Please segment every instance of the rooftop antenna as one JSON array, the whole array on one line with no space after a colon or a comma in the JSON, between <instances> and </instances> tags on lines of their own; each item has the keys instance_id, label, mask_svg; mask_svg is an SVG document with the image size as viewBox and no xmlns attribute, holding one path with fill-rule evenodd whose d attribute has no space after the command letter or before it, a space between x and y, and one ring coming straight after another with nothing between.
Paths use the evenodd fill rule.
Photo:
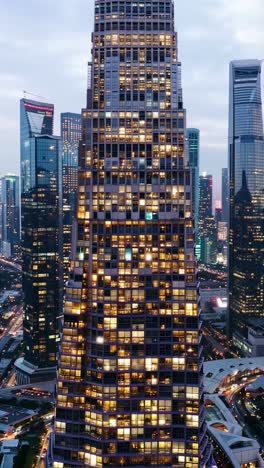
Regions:
<instances>
[{"instance_id":1,"label":"rooftop antenna","mask_svg":"<svg viewBox=\"0 0 264 468\"><path fill-rule=\"evenodd\" d=\"M31 96L43 99L48 100L48 98L38 95L31 93L25 90L23 90L24 98L26 99L27 94L29 96Z\"/></svg>"}]
</instances>

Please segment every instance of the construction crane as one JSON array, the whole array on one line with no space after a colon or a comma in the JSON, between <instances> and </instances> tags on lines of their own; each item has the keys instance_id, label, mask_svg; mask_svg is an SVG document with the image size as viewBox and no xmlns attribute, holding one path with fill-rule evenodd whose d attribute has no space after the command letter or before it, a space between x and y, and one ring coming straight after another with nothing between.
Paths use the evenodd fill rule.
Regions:
<instances>
[{"instance_id":1,"label":"construction crane","mask_svg":"<svg viewBox=\"0 0 264 468\"><path fill-rule=\"evenodd\" d=\"M23 90L24 98L26 98L26 95L35 97L47 100L48 99L42 96L38 95L28 92L25 90Z\"/></svg>"}]
</instances>

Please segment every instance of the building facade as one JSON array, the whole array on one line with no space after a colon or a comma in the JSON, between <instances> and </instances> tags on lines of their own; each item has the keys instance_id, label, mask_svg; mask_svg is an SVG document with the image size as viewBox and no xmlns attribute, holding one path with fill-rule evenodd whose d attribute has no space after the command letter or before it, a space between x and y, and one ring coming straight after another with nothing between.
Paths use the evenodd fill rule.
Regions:
<instances>
[{"instance_id":1,"label":"building facade","mask_svg":"<svg viewBox=\"0 0 264 468\"><path fill-rule=\"evenodd\" d=\"M257 60L233 61L230 66L229 136L229 164L230 186L230 223L229 246L229 299L230 319L229 330L231 335L236 328L240 333L247 332L246 322L248 318L264 316L264 231L263 227L264 219L264 147L263 124L261 92L261 62Z\"/></svg>"},{"instance_id":2,"label":"building facade","mask_svg":"<svg viewBox=\"0 0 264 468\"><path fill-rule=\"evenodd\" d=\"M191 169L192 185L192 198L193 216L196 235L196 239L198 237L199 215L199 195L200 191L199 182L199 171L200 149L200 130L193 128L188 128L186 134L187 138L188 150L189 165Z\"/></svg>"},{"instance_id":3,"label":"building facade","mask_svg":"<svg viewBox=\"0 0 264 468\"><path fill-rule=\"evenodd\" d=\"M79 114L67 112L61 114L61 126L62 148L63 181L63 252L64 274L64 280L65 284L69 275L70 258L72 225L75 214L77 197L78 175L78 157L79 143L81 139L81 132L82 124L81 115Z\"/></svg>"},{"instance_id":4,"label":"building facade","mask_svg":"<svg viewBox=\"0 0 264 468\"><path fill-rule=\"evenodd\" d=\"M199 215L200 221L208 217L212 217L213 215L213 179L212 175L203 174L199 179L200 191L200 196Z\"/></svg>"},{"instance_id":5,"label":"building facade","mask_svg":"<svg viewBox=\"0 0 264 468\"><path fill-rule=\"evenodd\" d=\"M2 177L1 186L2 187L1 194L1 218L2 232L2 242L1 246L2 254L8 257L18 255L20 248L20 198L19 177L14 175L9 175Z\"/></svg>"},{"instance_id":6,"label":"building facade","mask_svg":"<svg viewBox=\"0 0 264 468\"><path fill-rule=\"evenodd\" d=\"M177 53L177 38L174 27L174 7L172 1L139 1L113 2L96 0L95 5L95 27L93 37L92 106L83 111L85 141L81 144L78 196L78 220L74 230L73 249L74 253L66 295L63 332L58 379L53 468L86 466L90 467L117 466L176 466L180 468L211 466L211 450L207 442L203 398L200 322L197 300L197 285L191 201L190 171L184 149L185 137L185 112L182 99L180 66Z\"/></svg>"},{"instance_id":7,"label":"building facade","mask_svg":"<svg viewBox=\"0 0 264 468\"><path fill-rule=\"evenodd\" d=\"M22 99L20 104L21 114L21 214L22 240L22 282L24 302L24 321L23 325L25 352L25 359L18 361L17 370L19 375L17 380L28 382L29 377L32 373L32 369L54 368L57 363L59 339L59 329L62 313L62 183L61 142L60 138L52 136L53 122L53 106L46 104Z\"/></svg>"},{"instance_id":8,"label":"building facade","mask_svg":"<svg viewBox=\"0 0 264 468\"><path fill-rule=\"evenodd\" d=\"M222 171L222 221L228 223L229 221L229 183L228 168L223 168Z\"/></svg>"},{"instance_id":9,"label":"building facade","mask_svg":"<svg viewBox=\"0 0 264 468\"><path fill-rule=\"evenodd\" d=\"M198 245L196 251L198 255L198 259L203 263L214 263L216 256L216 243L217 237L216 233L217 229L216 222L213 216L213 179L212 175L202 174L199 179L200 194L199 203L199 230Z\"/></svg>"}]
</instances>

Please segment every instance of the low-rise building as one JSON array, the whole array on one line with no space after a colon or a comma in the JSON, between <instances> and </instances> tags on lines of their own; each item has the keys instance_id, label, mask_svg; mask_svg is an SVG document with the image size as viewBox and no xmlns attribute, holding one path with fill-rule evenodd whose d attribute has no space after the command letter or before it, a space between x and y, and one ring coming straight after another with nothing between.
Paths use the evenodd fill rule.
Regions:
<instances>
[{"instance_id":1,"label":"low-rise building","mask_svg":"<svg viewBox=\"0 0 264 468\"><path fill-rule=\"evenodd\" d=\"M3 456L0 468L13 468L14 459L18 452L19 446L20 443L18 439L7 439L2 442L2 446L1 447L0 452Z\"/></svg>"},{"instance_id":2,"label":"low-rise building","mask_svg":"<svg viewBox=\"0 0 264 468\"><path fill-rule=\"evenodd\" d=\"M201 319L205 322L209 322L217 328L222 328L226 325L227 315L227 292L226 288L217 288L213 289L200 289L200 304L202 313L201 314Z\"/></svg>"},{"instance_id":3,"label":"low-rise building","mask_svg":"<svg viewBox=\"0 0 264 468\"><path fill-rule=\"evenodd\" d=\"M209 435L215 448L214 452L216 460L220 460L223 466L232 466L233 468L250 467L249 466L263 468L264 466L264 462L260 455L260 445L256 440L243 436L243 428L239 425L237 421L233 416L225 401L223 396L216 394L205 396L205 411L207 422Z\"/></svg>"},{"instance_id":4,"label":"low-rise building","mask_svg":"<svg viewBox=\"0 0 264 468\"><path fill-rule=\"evenodd\" d=\"M233 340L234 344L238 349L243 356L248 357L255 357L264 356L264 325L260 325L249 325L247 329L247 336L244 336L240 333L234 332L233 336Z\"/></svg>"}]
</instances>

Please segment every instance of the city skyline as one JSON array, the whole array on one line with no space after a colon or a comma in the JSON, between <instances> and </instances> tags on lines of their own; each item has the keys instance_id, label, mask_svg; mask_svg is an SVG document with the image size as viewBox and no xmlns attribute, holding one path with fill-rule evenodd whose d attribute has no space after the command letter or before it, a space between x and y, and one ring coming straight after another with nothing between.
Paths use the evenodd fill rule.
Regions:
<instances>
[{"instance_id":1,"label":"city skyline","mask_svg":"<svg viewBox=\"0 0 264 468\"><path fill-rule=\"evenodd\" d=\"M0 2L0 100L0 143L3 151L0 170L0 465L33 468L125 467L194 468L264 468L264 59L263 0L188 0L36 0Z\"/></svg>"},{"instance_id":2,"label":"city skyline","mask_svg":"<svg viewBox=\"0 0 264 468\"><path fill-rule=\"evenodd\" d=\"M9 6L2 5L1 18L0 52L3 59L0 68L2 111L0 118L0 143L6 150L1 173L14 172L19 175L19 141L11 135L18 134L19 117L17 107L23 89L45 96L55 104L56 116L55 133L58 134L60 113L65 111L80 112L86 91L86 77L84 72L90 51L90 37L92 26L89 12L93 5L93 0L58 1L55 7L52 1L52 17L48 16L49 24L49 35L45 27L47 19L45 11L39 17L39 1L37 6L30 0L25 7L16 0ZM220 199L221 181L221 168L227 166L227 120L228 98L228 63L233 59L262 57L261 45L263 40L262 21L263 16L261 0L254 0L250 12L245 1L237 0L230 5L226 0L214 2L203 0L197 5L192 0L192 19L189 14L190 6L176 2L177 12L177 28L179 33L180 59L184 66L183 71L184 99L189 110L187 122L187 126L201 128L201 172L206 171L213 174L216 182L216 191L215 198ZM56 73L56 81L47 71L46 63ZM44 3L48 13L50 1ZM39 65L34 68L30 66L32 62ZM16 30L16 37L12 36L12 30ZM208 26L205 31L203 27L205 22ZM30 46L30 53L24 54ZM210 36L210 46L207 45ZM87 10L87 15L82 13ZM6 26L12 24L12 28Z\"/></svg>"}]
</instances>

